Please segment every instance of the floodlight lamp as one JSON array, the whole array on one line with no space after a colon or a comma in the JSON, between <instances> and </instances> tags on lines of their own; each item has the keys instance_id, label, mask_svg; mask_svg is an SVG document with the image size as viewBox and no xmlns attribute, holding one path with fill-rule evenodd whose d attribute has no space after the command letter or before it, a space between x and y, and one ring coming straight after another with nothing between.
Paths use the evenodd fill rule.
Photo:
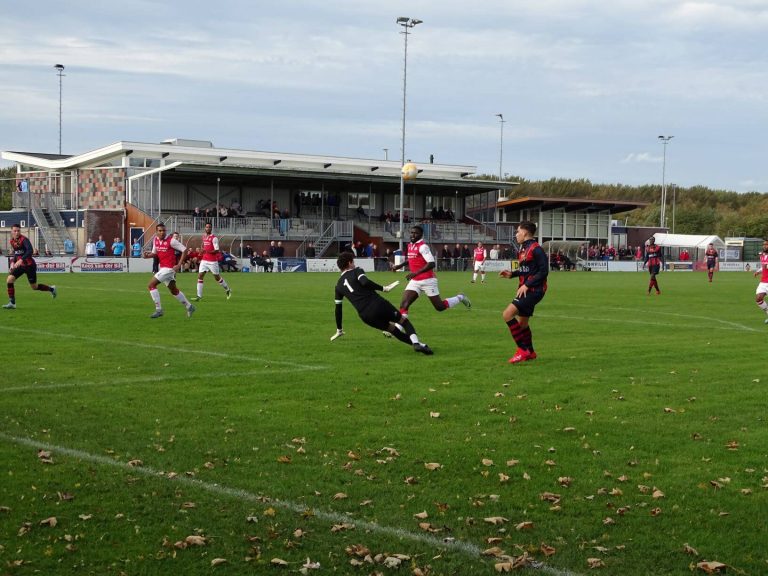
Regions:
<instances>
[{"instance_id":1,"label":"floodlight lamp","mask_svg":"<svg viewBox=\"0 0 768 576\"><path fill-rule=\"evenodd\" d=\"M412 19L411 21L411 25L414 26L418 24L423 23L423 21L418 19Z\"/></svg>"},{"instance_id":2,"label":"floodlight lamp","mask_svg":"<svg viewBox=\"0 0 768 576\"><path fill-rule=\"evenodd\" d=\"M396 21L399 24L403 24L408 22L409 18L407 17L398 17Z\"/></svg>"}]
</instances>

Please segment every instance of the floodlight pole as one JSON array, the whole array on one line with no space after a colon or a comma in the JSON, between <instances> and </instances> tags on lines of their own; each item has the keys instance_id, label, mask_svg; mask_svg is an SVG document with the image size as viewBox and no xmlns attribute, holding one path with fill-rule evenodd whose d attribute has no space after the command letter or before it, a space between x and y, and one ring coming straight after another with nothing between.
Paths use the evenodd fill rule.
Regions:
<instances>
[{"instance_id":1,"label":"floodlight pole","mask_svg":"<svg viewBox=\"0 0 768 576\"><path fill-rule=\"evenodd\" d=\"M659 135L657 139L663 143L663 157L662 180L661 206L660 213L660 227L665 229L666 209L666 197L667 193L665 176L666 170L666 153L667 145L674 136L669 136Z\"/></svg>"},{"instance_id":2,"label":"floodlight pole","mask_svg":"<svg viewBox=\"0 0 768 576\"><path fill-rule=\"evenodd\" d=\"M504 125L505 121L502 113L496 114L500 121L500 138L499 161L499 180L500 184L499 193L497 200L501 197L502 192L501 183L503 175L503 143ZM494 205L494 223L498 223L498 211L496 205Z\"/></svg>"},{"instance_id":3,"label":"floodlight pole","mask_svg":"<svg viewBox=\"0 0 768 576\"><path fill-rule=\"evenodd\" d=\"M398 25L403 26L404 44L403 87L402 119L401 138L401 162L400 185L399 235L399 249L402 257L403 255L403 241L404 231L403 227L404 217L404 208L405 182L403 170L405 163L406 112L407 76L407 51L409 30L423 21L408 17L398 17L396 21Z\"/></svg>"},{"instance_id":4,"label":"floodlight pole","mask_svg":"<svg viewBox=\"0 0 768 576\"><path fill-rule=\"evenodd\" d=\"M62 79L64 75L63 73L65 66L61 64L55 64L54 67L57 71L57 75L59 79L59 133L58 152L60 156L62 152Z\"/></svg>"}]
</instances>

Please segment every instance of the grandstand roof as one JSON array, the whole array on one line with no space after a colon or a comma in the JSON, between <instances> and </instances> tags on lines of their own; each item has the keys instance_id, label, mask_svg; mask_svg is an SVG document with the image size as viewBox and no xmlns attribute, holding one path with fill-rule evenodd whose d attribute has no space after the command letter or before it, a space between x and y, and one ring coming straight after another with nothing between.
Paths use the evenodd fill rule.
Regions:
<instances>
[{"instance_id":1,"label":"grandstand roof","mask_svg":"<svg viewBox=\"0 0 768 576\"><path fill-rule=\"evenodd\" d=\"M105 167L118 165L129 166L128 159L146 159L154 161L167 175L174 174L177 179L199 178L204 175L235 174L245 179L274 178L296 182L332 183L342 181L375 186L381 184L390 185L400 183L401 161L258 151L215 147L208 141L172 139L159 143L121 141L84 153L70 156L39 153L6 151L0 152L0 157L29 167L52 171L63 171L72 169ZM410 189L423 189L425 193L469 195L501 189L512 189L517 183L472 178L478 169L474 166L414 162L419 170L418 178L407 181Z\"/></svg>"},{"instance_id":2,"label":"grandstand roof","mask_svg":"<svg viewBox=\"0 0 768 576\"><path fill-rule=\"evenodd\" d=\"M547 197L540 197L528 196L499 202L499 208L510 210L537 208L544 211L563 208L567 211L587 211L592 212L608 210L613 214L629 211L637 208L647 206L648 202L607 200L598 200L585 198Z\"/></svg>"}]
</instances>

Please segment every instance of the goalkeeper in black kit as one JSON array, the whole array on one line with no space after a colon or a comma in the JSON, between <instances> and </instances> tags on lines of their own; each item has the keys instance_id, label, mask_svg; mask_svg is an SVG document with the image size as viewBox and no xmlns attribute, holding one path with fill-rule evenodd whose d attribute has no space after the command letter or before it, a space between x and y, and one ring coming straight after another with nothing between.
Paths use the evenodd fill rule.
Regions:
<instances>
[{"instance_id":1,"label":"goalkeeper in black kit","mask_svg":"<svg viewBox=\"0 0 768 576\"><path fill-rule=\"evenodd\" d=\"M347 298L357 311L361 320L370 326L383 331L384 335L388 337L394 337L406 344L413 347L414 351L428 355L432 355L433 351L425 344L420 341L411 322L401 315L400 311L389 302L379 295L377 291L388 292L400 282L394 282L384 287L369 279L361 268L355 266L353 253L344 252L337 258L337 266L342 273L335 287L335 308L336 332L331 338L331 342L344 335L342 323L343 312L342 307L343 298Z\"/></svg>"}]
</instances>

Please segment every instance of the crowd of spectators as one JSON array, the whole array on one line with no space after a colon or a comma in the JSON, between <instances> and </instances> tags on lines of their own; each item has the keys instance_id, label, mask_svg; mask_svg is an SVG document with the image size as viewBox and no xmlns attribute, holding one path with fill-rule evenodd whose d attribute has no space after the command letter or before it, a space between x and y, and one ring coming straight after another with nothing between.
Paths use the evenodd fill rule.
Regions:
<instances>
[{"instance_id":1,"label":"crowd of spectators","mask_svg":"<svg viewBox=\"0 0 768 576\"><path fill-rule=\"evenodd\" d=\"M578 257L583 260L593 260L614 261L621 260L625 261L638 260L642 260L644 256L644 251L642 246L635 247L622 245L617 249L611 245L599 244L582 244L579 248L578 253Z\"/></svg>"}]
</instances>

